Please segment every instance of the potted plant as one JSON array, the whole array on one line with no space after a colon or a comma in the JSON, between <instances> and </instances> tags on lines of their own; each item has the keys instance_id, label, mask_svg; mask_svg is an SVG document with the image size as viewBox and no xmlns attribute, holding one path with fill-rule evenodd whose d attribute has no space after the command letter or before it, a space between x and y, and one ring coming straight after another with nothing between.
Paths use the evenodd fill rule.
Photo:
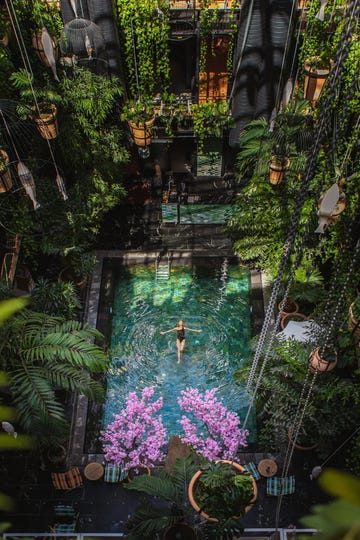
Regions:
<instances>
[{"instance_id":1,"label":"potted plant","mask_svg":"<svg viewBox=\"0 0 360 540\"><path fill-rule=\"evenodd\" d=\"M155 118L154 105L154 101L149 98L138 100L129 100L124 103L120 117L122 121L127 121L135 144L141 147L147 146L150 144L152 135L152 128Z\"/></svg>"},{"instance_id":2,"label":"potted plant","mask_svg":"<svg viewBox=\"0 0 360 540\"><path fill-rule=\"evenodd\" d=\"M337 363L337 353L335 348L331 345L327 345L315 348L309 355L310 363L310 371L313 373L317 372L320 373L331 371L334 369Z\"/></svg>"},{"instance_id":3,"label":"potted plant","mask_svg":"<svg viewBox=\"0 0 360 540\"><path fill-rule=\"evenodd\" d=\"M273 155L270 160L269 164L270 174L269 178L270 184L275 185L280 184L283 180L285 172L290 165L290 161L288 157L280 155Z\"/></svg>"},{"instance_id":4,"label":"potted plant","mask_svg":"<svg viewBox=\"0 0 360 540\"><path fill-rule=\"evenodd\" d=\"M222 522L230 519L237 520L243 517L245 513L250 510L257 497L257 489L255 481L245 470L242 466L234 462L224 460L216 462L208 462L197 471L190 481L188 490L188 494L190 503L197 512L208 521L217 522Z\"/></svg>"},{"instance_id":5,"label":"potted plant","mask_svg":"<svg viewBox=\"0 0 360 540\"><path fill-rule=\"evenodd\" d=\"M353 335L360 336L360 297L359 295L352 303L349 308L349 327Z\"/></svg>"},{"instance_id":6,"label":"potted plant","mask_svg":"<svg viewBox=\"0 0 360 540\"><path fill-rule=\"evenodd\" d=\"M154 387L144 387L140 399L135 392L130 392L125 400L125 407L120 413L114 415L114 421L108 425L101 435L104 448L105 459L110 462L123 467L125 470L155 467L155 463L163 459L164 455L162 450L166 443L166 433L162 423L161 415L157 414L163 404L162 397L153 402Z\"/></svg>"},{"instance_id":7,"label":"potted plant","mask_svg":"<svg viewBox=\"0 0 360 540\"><path fill-rule=\"evenodd\" d=\"M11 173L9 169L9 164L10 162L8 154L4 149L0 149L0 192L5 192L11 189L12 186Z\"/></svg>"}]
</instances>

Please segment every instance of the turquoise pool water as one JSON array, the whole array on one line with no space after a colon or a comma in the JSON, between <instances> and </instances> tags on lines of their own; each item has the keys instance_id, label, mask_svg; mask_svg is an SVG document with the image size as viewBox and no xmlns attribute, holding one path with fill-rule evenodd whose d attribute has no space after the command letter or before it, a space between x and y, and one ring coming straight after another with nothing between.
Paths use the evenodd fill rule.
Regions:
<instances>
[{"instance_id":1,"label":"turquoise pool water","mask_svg":"<svg viewBox=\"0 0 360 540\"><path fill-rule=\"evenodd\" d=\"M224 404L244 418L248 402L242 389L233 379L233 373L242 363L247 354L250 336L250 301L249 297L250 281L249 272L237 265L229 265L226 260L214 267L209 266L173 267L169 281L156 281L154 267L148 266L123 267L115 287L110 350L111 364L107 379L107 391L103 423L104 427L113 420L113 414L119 412L123 407L125 396L131 391L141 391L145 386L154 385L156 389L156 396L162 395L164 404L162 414L169 436L181 432L177 421L181 416L177 401L179 391L189 386L197 387L203 391L212 388L218 388L217 396L223 400ZM181 318L189 328L202 329L202 333L187 332L185 349L181 363L177 364L176 332L161 336L160 331L175 327ZM255 437L251 422L247 427L251 432L250 441Z\"/></svg>"}]
</instances>

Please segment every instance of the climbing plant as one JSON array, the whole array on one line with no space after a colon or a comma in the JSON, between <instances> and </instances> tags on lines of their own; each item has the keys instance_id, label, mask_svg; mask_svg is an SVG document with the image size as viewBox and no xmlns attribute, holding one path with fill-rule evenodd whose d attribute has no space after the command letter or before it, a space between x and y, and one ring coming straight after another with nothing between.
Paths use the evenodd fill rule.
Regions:
<instances>
[{"instance_id":1,"label":"climbing plant","mask_svg":"<svg viewBox=\"0 0 360 540\"><path fill-rule=\"evenodd\" d=\"M117 13L121 34L124 44L128 86L131 97L137 99L144 95L153 95L155 89L160 91L168 89L169 81L169 49L168 45L169 23L169 4L164 0L149 0L143 3L136 0L117 0Z\"/></svg>"}]
</instances>

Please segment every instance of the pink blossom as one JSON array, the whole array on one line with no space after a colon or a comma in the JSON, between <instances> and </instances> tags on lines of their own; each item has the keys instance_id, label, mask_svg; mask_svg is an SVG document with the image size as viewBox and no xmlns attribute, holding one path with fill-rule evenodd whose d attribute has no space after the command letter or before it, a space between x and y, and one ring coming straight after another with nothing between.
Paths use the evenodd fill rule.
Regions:
<instances>
[{"instance_id":1,"label":"pink blossom","mask_svg":"<svg viewBox=\"0 0 360 540\"><path fill-rule=\"evenodd\" d=\"M166 431L162 423L161 415L156 413L161 409L163 402L162 397L151 402L154 392L154 387L145 387L143 391L140 400L135 392L130 392L126 399L126 407L118 414L114 414L114 420L101 434L101 439L104 444L105 459L115 464L124 466L126 470L142 465L152 467L157 462L163 460L165 456L162 450L167 441Z\"/></svg>"},{"instance_id":2,"label":"pink blossom","mask_svg":"<svg viewBox=\"0 0 360 540\"><path fill-rule=\"evenodd\" d=\"M191 414L191 419L187 416L183 415L179 422L183 428L184 434L181 438L183 442L192 446L196 452L210 460L223 459L232 459L238 447L243 447L247 446L246 438L248 434L248 430L240 429L240 419L236 413L228 411L226 407L219 401L215 397L216 389L208 390L203 394L197 389L189 387L182 391L178 400L179 406L184 411Z\"/></svg>"}]
</instances>

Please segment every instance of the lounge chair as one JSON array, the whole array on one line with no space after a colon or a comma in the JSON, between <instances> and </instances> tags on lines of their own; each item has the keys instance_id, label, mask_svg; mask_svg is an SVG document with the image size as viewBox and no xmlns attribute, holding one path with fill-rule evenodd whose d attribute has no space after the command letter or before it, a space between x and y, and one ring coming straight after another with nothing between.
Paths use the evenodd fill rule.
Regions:
<instances>
[{"instance_id":1,"label":"lounge chair","mask_svg":"<svg viewBox=\"0 0 360 540\"><path fill-rule=\"evenodd\" d=\"M267 479L266 488L266 494L272 496L285 495L289 495L295 493L295 477L296 476L292 475L287 477L279 477L275 476Z\"/></svg>"},{"instance_id":2,"label":"lounge chair","mask_svg":"<svg viewBox=\"0 0 360 540\"><path fill-rule=\"evenodd\" d=\"M63 473L51 473L51 477L54 488L57 490L67 491L78 488L83 486L83 480L80 472L77 467L73 467L73 468Z\"/></svg>"},{"instance_id":3,"label":"lounge chair","mask_svg":"<svg viewBox=\"0 0 360 540\"><path fill-rule=\"evenodd\" d=\"M124 467L109 463L108 462L105 466L104 478L104 482L113 483L121 482L125 480L128 476L128 471L124 469Z\"/></svg>"},{"instance_id":4,"label":"lounge chair","mask_svg":"<svg viewBox=\"0 0 360 540\"><path fill-rule=\"evenodd\" d=\"M246 470L255 480L259 480L260 478L260 474L256 465L254 462L250 462L243 465Z\"/></svg>"}]
</instances>

